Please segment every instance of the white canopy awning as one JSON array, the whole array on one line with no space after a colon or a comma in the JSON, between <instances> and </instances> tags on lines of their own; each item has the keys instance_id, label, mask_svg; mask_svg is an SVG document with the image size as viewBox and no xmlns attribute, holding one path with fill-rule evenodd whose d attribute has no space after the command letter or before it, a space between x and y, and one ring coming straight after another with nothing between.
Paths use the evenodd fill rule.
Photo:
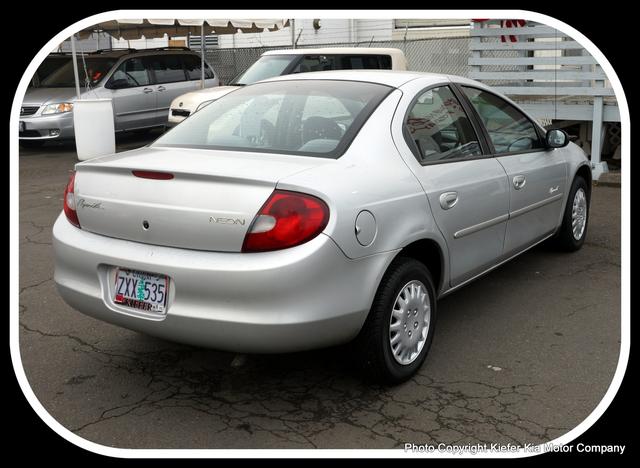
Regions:
<instances>
[{"instance_id":1,"label":"white canopy awning","mask_svg":"<svg viewBox=\"0 0 640 468\"><path fill-rule=\"evenodd\" d=\"M289 20L285 19L148 19L120 19L99 23L83 30L78 33L80 38L85 38L95 32L105 32L117 39L133 40L144 37L148 39L162 37L166 34L172 37L185 36L189 34L200 35L204 26L204 34L233 34L238 32L247 33L263 32L264 30L275 31L289 26Z\"/></svg>"}]
</instances>

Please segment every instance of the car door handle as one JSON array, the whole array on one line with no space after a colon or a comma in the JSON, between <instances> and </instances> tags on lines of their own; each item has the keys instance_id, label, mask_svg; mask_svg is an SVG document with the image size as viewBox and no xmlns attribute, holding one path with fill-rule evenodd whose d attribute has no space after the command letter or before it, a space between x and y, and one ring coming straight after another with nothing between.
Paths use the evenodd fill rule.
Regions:
<instances>
[{"instance_id":1,"label":"car door handle","mask_svg":"<svg viewBox=\"0 0 640 468\"><path fill-rule=\"evenodd\" d=\"M161 92L166 90L167 89L163 86L160 86L156 89Z\"/></svg>"},{"instance_id":2,"label":"car door handle","mask_svg":"<svg viewBox=\"0 0 640 468\"><path fill-rule=\"evenodd\" d=\"M439 200L440 205L442 209L447 210L453 208L457 204L458 200L458 193L454 191L452 192L445 192L440 195Z\"/></svg>"},{"instance_id":3,"label":"car door handle","mask_svg":"<svg viewBox=\"0 0 640 468\"><path fill-rule=\"evenodd\" d=\"M154 91L150 88L144 88L143 91L143 93L147 94L152 92Z\"/></svg>"},{"instance_id":4,"label":"car door handle","mask_svg":"<svg viewBox=\"0 0 640 468\"><path fill-rule=\"evenodd\" d=\"M516 190L520 190L524 187L526 183L526 179L524 175L517 175L513 177L513 185Z\"/></svg>"}]
</instances>

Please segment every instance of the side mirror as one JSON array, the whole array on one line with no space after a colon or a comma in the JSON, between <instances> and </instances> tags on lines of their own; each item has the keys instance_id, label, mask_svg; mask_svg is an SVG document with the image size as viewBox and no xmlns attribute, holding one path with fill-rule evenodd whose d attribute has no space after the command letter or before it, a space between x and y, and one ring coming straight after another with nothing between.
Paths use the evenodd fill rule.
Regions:
<instances>
[{"instance_id":1,"label":"side mirror","mask_svg":"<svg viewBox=\"0 0 640 468\"><path fill-rule=\"evenodd\" d=\"M564 130L558 129L550 129L546 134L546 144L548 148L561 148L567 146L570 141L568 134Z\"/></svg>"},{"instance_id":2,"label":"side mirror","mask_svg":"<svg viewBox=\"0 0 640 468\"><path fill-rule=\"evenodd\" d=\"M128 88L129 86L129 82L125 79L115 79L110 81L106 87L109 89L121 89Z\"/></svg>"}]
</instances>

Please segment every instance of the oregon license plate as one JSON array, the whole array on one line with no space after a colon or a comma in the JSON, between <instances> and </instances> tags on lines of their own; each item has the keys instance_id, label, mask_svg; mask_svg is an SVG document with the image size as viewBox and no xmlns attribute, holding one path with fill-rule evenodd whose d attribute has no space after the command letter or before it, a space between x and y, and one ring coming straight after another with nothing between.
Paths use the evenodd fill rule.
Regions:
<instances>
[{"instance_id":1,"label":"oregon license plate","mask_svg":"<svg viewBox=\"0 0 640 468\"><path fill-rule=\"evenodd\" d=\"M140 310L161 313L165 311L167 301L169 282L167 276L145 272L119 268L116 270L115 281L114 302L128 307Z\"/></svg>"}]
</instances>

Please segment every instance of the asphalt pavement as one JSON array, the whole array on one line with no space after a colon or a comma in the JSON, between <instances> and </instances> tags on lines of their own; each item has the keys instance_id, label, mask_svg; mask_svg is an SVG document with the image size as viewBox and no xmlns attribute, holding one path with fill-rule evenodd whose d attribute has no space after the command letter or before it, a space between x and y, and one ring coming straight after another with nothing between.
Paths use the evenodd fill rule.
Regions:
<instances>
[{"instance_id":1,"label":"asphalt pavement","mask_svg":"<svg viewBox=\"0 0 640 468\"><path fill-rule=\"evenodd\" d=\"M53 280L51 228L62 207L62 193L76 159L73 146L58 145L20 152L20 348L24 369L37 398L57 421L86 440L122 448L400 448L405 443L544 443L569 431L585 419L603 398L614 374L620 350L621 271L620 240L620 189L594 186L589 229L584 249L572 254L560 253L541 245L441 301L435 340L425 364L415 378L397 387L380 387L363 380L348 359L348 346L287 355L242 356L166 342L91 319L69 308L57 294ZM118 150L140 147L158 134L145 137L120 138Z\"/></svg>"}]
</instances>

